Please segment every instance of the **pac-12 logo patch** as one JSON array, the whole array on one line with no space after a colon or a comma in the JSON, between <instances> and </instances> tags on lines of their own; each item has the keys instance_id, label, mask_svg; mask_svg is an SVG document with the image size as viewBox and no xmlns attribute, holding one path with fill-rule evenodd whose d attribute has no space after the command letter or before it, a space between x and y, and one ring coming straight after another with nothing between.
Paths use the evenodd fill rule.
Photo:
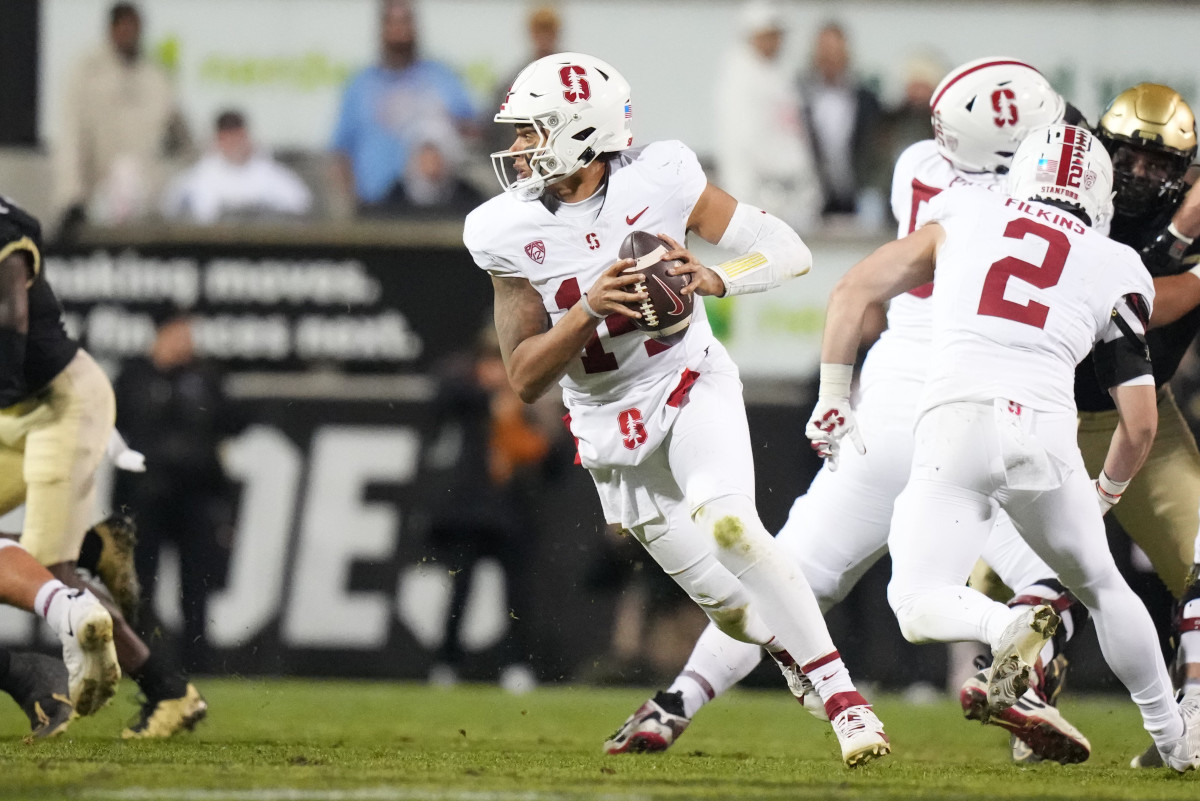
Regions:
<instances>
[{"instance_id":1,"label":"pac-12 logo patch","mask_svg":"<svg viewBox=\"0 0 1200 801\"><path fill-rule=\"evenodd\" d=\"M546 252L545 246L543 240L536 240L527 244L524 249L528 257L539 264L544 263Z\"/></svg>"},{"instance_id":2,"label":"pac-12 logo patch","mask_svg":"<svg viewBox=\"0 0 1200 801\"><path fill-rule=\"evenodd\" d=\"M630 450L634 450L647 441L648 434L645 428L640 410L636 408L631 408L618 413L618 424L623 440L624 447Z\"/></svg>"}]
</instances>

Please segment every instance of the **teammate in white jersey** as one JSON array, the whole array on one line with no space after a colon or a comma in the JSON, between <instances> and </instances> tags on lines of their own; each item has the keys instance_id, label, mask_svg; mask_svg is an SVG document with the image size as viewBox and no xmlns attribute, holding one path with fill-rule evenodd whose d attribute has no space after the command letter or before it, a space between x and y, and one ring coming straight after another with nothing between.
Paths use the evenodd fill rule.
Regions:
<instances>
[{"instance_id":1,"label":"teammate in white jersey","mask_svg":"<svg viewBox=\"0 0 1200 801\"><path fill-rule=\"evenodd\" d=\"M774 216L740 203L708 182L693 153L679 142L659 142L632 150L630 87L612 66L587 55L564 52L535 61L519 74L494 121L515 126L514 146L492 156L505 192L470 213L463 237L476 262L493 277L496 324L511 383L523 399L533 401L559 379L581 462L592 474L608 521L628 530L726 633L766 646L789 672L822 668L815 685L838 737L845 763L851 766L888 753L890 748L881 724L853 684L831 640L812 591L760 522L754 504L753 464L738 371L711 332L699 297L686 335L673 346L648 338L630 323L639 314L623 304L646 297L632 288L644 276L627 271L637 263L616 258L621 241L636 227L682 242L688 232L749 257L706 268L680 246L667 255L685 262L676 271L692 276L685 294L718 295L765 290L810 268L811 254L797 235Z\"/></svg>"},{"instance_id":2,"label":"teammate in white jersey","mask_svg":"<svg viewBox=\"0 0 1200 801\"><path fill-rule=\"evenodd\" d=\"M986 701L994 714L1011 706L1026 689L1038 653L1059 622L1049 604L1015 611L964 585L1002 507L1020 533L1094 615L1102 653L1141 710L1144 724L1167 764L1181 772L1200 765L1200 704L1175 702L1149 614L1119 574L1107 546L1102 517L1145 460L1154 437L1157 415L1152 371L1144 337L1155 289L1136 252L1092 230L1111 217L1112 164L1108 154L1086 129L1060 124L1031 131L1014 156L1008 197L968 187L952 188L932 200L913 234L885 246L853 267L832 292L822 349L821 388L808 432L819 451L836 457L847 435L860 452L864 447L849 399L849 384L862 316L867 308L927 282L934 276L931 365L920 405L910 481L896 502L889 544L894 570L887 594L906 638L913 642L984 641L994 653ZM1121 420L1096 484L1089 479L1076 440L1073 370L1094 346L1098 377L1114 398Z\"/></svg>"},{"instance_id":3,"label":"teammate in white jersey","mask_svg":"<svg viewBox=\"0 0 1200 801\"><path fill-rule=\"evenodd\" d=\"M866 454L844 453L835 473L831 464L821 469L806 494L796 500L777 540L805 575L824 611L841 601L885 551L894 501L908 480L913 448L912 430L929 363L932 287L926 286L892 299L887 311L887 328L868 353L860 381L860 399L856 412L862 428L870 433L873 448ZM1008 57L972 60L950 72L936 88L930 106L938 138L913 144L897 159L890 202L902 237L915 230L917 215L935 195L952 186L969 185L997 189L1020 139L1032 127L1062 120L1066 103L1035 68ZM711 624L699 639L685 667L672 684L636 711L604 746L611 753L669 748L701 707L747 676L760 663L761 649L728 637ZM1032 689L1018 707L990 720L1013 731L1037 757L1064 762L1081 762L1091 753L1087 739ZM1023 602L1053 602L1066 614L1068 598L1052 572L1008 526L991 539L984 555ZM815 713L822 711L801 692L801 701ZM663 716L664 709L679 708L676 715ZM1068 617L1064 629L1076 623Z\"/></svg>"}]
</instances>

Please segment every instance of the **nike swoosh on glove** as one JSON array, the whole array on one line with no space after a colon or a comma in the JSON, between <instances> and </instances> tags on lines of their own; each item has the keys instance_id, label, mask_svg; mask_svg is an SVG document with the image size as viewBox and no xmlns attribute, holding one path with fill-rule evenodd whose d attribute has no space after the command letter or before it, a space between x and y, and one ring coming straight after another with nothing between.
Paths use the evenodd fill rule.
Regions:
<instances>
[{"instance_id":1,"label":"nike swoosh on glove","mask_svg":"<svg viewBox=\"0 0 1200 801\"><path fill-rule=\"evenodd\" d=\"M866 454L866 449L857 425L849 397L819 397L806 429L806 433L818 455L825 459L830 470L836 472L841 441L845 437L849 436L851 443L860 454Z\"/></svg>"}]
</instances>

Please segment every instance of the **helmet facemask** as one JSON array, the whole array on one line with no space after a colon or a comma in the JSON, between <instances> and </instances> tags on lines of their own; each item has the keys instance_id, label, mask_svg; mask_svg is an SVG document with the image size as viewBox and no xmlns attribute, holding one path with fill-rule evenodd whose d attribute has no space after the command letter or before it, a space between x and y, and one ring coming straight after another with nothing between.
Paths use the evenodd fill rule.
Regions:
<instances>
[{"instance_id":1,"label":"helmet facemask","mask_svg":"<svg viewBox=\"0 0 1200 801\"><path fill-rule=\"evenodd\" d=\"M1175 200L1184 192L1185 184L1183 179L1190 161L1185 157L1152 147L1140 146L1106 137L1101 129L1101 138L1108 147L1113 162L1115 198L1114 203L1115 213L1127 217L1140 218L1149 216L1174 205Z\"/></svg>"},{"instance_id":2,"label":"helmet facemask","mask_svg":"<svg viewBox=\"0 0 1200 801\"><path fill-rule=\"evenodd\" d=\"M595 137L595 129L589 128L570 135L572 116L558 111L552 111L530 118L496 117L497 122L531 127L537 135L537 144L525 149L497 151L490 155L497 178L504 189L527 201L538 198L546 188L569 177L595 159L596 154L591 145ZM531 175L522 178L515 162L517 158L523 158Z\"/></svg>"}]
</instances>

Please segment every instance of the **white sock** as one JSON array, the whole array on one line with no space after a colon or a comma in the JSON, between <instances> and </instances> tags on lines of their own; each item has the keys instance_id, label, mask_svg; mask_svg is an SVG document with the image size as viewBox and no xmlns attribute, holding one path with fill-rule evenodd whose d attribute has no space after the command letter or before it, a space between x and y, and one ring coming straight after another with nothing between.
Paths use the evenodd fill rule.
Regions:
<instances>
[{"instance_id":1,"label":"white sock","mask_svg":"<svg viewBox=\"0 0 1200 801\"><path fill-rule=\"evenodd\" d=\"M62 631L65 620L68 598L73 597L68 586L56 579L52 579L41 586L35 597L34 612L45 620L57 632Z\"/></svg>"},{"instance_id":2,"label":"white sock","mask_svg":"<svg viewBox=\"0 0 1200 801\"><path fill-rule=\"evenodd\" d=\"M710 695L711 687L703 676L692 671L686 670L678 675L667 691L669 693L680 692L682 696L684 716L690 719L709 701L715 696Z\"/></svg>"},{"instance_id":3,"label":"white sock","mask_svg":"<svg viewBox=\"0 0 1200 801\"><path fill-rule=\"evenodd\" d=\"M670 692L679 691L683 693L685 715L690 719L705 705L751 673L761 660L761 649L756 645L738 641L720 631L714 624L710 623L697 641L685 667L668 690Z\"/></svg>"},{"instance_id":4,"label":"white sock","mask_svg":"<svg viewBox=\"0 0 1200 801\"><path fill-rule=\"evenodd\" d=\"M827 656L805 665L801 669L813 684L822 701L826 701L838 693L855 691L854 682L839 655L836 651Z\"/></svg>"}]
</instances>

